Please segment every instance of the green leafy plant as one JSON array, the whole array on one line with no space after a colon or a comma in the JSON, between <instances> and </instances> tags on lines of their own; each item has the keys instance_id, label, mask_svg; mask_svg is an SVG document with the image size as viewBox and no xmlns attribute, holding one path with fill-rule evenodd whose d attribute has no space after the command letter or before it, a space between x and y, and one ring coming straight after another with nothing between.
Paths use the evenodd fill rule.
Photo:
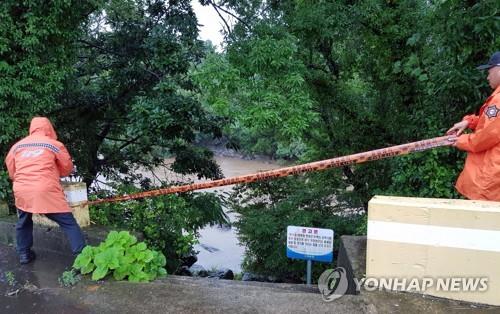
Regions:
<instances>
[{"instance_id":1,"label":"green leafy plant","mask_svg":"<svg viewBox=\"0 0 500 314\"><path fill-rule=\"evenodd\" d=\"M97 247L90 246L86 246L83 250L77 257L73 265L74 268L79 270L83 274L87 274L92 273L92 280L99 280L104 278L111 273L116 280L122 280L127 279L132 282L147 282L167 274L165 268L166 260L164 255L160 252L148 249L144 242L137 242L137 238L126 231L111 231L104 242L100 243Z\"/></svg>"},{"instance_id":2,"label":"green leafy plant","mask_svg":"<svg viewBox=\"0 0 500 314\"><path fill-rule=\"evenodd\" d=\"M5 277L9 286L15 286L17 282L14 273L11 271L7 271L9 272L5 272Z\"/></svg>"},{"instance_id":3,"label":"green leafy plant","mask_svg":"<svg viewBox=\"0 0 500 314\"><path fill-rule=\"evenodd\" d=\"M194 245L198 244L199 242L196 236L196 234L192 233L188 233L185 235L183 235L178 238L176 242L176 247L177 247L175 252L180 256L184 256L190 254L192 249Z\"/></svg>"},{"instance_id":4,"label":"green leafy plant","mask_svg":"<svg viewBox=\"0 0 500 314\"><path fill-rule=\"evenodd\" d=\"M68 271L64 271L60 277L58 279L60 285L64 287L69 287L73 286L81 280L81 276L80 276L76 273L74 269Z\"/></svg>"}]
</instances>

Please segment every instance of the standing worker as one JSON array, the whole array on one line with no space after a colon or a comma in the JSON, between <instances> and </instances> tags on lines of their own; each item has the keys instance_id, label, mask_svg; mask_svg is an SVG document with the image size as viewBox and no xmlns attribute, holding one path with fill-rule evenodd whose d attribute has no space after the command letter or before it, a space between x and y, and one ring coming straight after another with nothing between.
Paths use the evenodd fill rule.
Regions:
<instances>
[{"instance_id":1,"label":"standing worker","mask_svg":"<svg viewBox=\"0 0 500 314\"><path fill-rule=\"evenodd\" d=\"M483 70L488 70L488 80L493 92L487 99L480 109L479 115L468 115L464 117L462 121L457 123L447 131L447 134L455 134L459 136L453 145L459 149L468 152L464 168L456 183L456 190L469 199L476 200L483 200L500 201L500 50L492 55L487 64L479 66L478 69ZM470 134L461 134L467 128L474 131Z\"/></svg>"},{"instance_id":2,"label":"standing worker","mask_svg":"<svg viewBox=\"0 0 500 314\"><path fill-rule=\"evenodd\" d=\"M46 117L34 117L31 122L29 135L12 146L5 160L10 178L13 182L13 190L19 219L16 225L16 249L19 255L21 264L28 264L36 258L35 254L31 249L33 242L33 224L32 213L42 214L57 223L66 234L71 245L71 249L74 255L78 254L86 244L81 230L76 221L66 200L60 181L60 177L68 176L73 171L73 165L71 157L63 144L57 140L57 136L52 125Z\"/></svg>"}]
</instances>

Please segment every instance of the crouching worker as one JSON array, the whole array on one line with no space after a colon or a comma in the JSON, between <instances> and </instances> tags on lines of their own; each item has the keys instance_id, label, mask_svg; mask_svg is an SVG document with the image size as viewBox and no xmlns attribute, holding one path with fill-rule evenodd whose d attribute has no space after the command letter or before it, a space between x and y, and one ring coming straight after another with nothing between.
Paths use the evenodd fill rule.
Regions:
<instances>
[{"instance_id":1,"label":"crouching worker","mask_svg":"<svg viewBox=\"0 0 500 314\"><path fill-rule=\"evenodd\" d=\"M16 247L21 264L27 264L35 259L35 255L31 248L33 244L33 228L32 213L44 214L44 215L58 224L68 237L73 254L78 254L85 247L85 241L81 230L76 221L66 200L60 181L60 177L68 176L73 171L73 165L71 157L63 144L57 140L57 136L50 121L43 117L34 117L31 122L29 135L12 146L5 160L10 178L13 182L13 188L16 206L18 210L18 221L16 225Z\"/></svg>"}]
</instances>

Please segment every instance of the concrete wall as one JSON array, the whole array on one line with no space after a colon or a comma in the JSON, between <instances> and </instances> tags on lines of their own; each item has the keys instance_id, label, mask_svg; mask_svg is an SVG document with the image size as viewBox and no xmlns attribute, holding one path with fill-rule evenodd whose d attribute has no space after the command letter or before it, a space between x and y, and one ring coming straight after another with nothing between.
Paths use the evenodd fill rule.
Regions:
<instances>
[{"instance_id":1,"label":"concrete wall","mask_svg":"<svg viewBox=\"0 0 500 314\"><path fill-rule=\"evenodd\" d=\"M423 293L435 296L494 305L500 305L500 203L479 201L375 196L369 203L368 218L366 273L367 278L374 277L405 278L409 281L415 278L431 278L435 281L431 287L426 289ZM438 291L436 281L452 277L468 278L479 277L487 277L488 291ZM406 287L397 290L413 290Z\"/></svg>"}]
</instances>

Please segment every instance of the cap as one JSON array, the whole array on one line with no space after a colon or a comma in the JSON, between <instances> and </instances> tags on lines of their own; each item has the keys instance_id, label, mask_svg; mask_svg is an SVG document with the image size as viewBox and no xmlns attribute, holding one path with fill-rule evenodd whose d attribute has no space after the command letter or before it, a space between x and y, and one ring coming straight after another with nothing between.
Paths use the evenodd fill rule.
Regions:
<instances>
[{"instance_id":1,"label":"cap","mask_svg":"<svg viewBox=\"0 0 500 314\"><path fill-rule=\"evenodd\" d=\"M489 69L496 66L500 66L500 51L497 51L492 55L487 64L481 65L477 67L477 69L482 70Z\"/></svg>"}]
</instances>

